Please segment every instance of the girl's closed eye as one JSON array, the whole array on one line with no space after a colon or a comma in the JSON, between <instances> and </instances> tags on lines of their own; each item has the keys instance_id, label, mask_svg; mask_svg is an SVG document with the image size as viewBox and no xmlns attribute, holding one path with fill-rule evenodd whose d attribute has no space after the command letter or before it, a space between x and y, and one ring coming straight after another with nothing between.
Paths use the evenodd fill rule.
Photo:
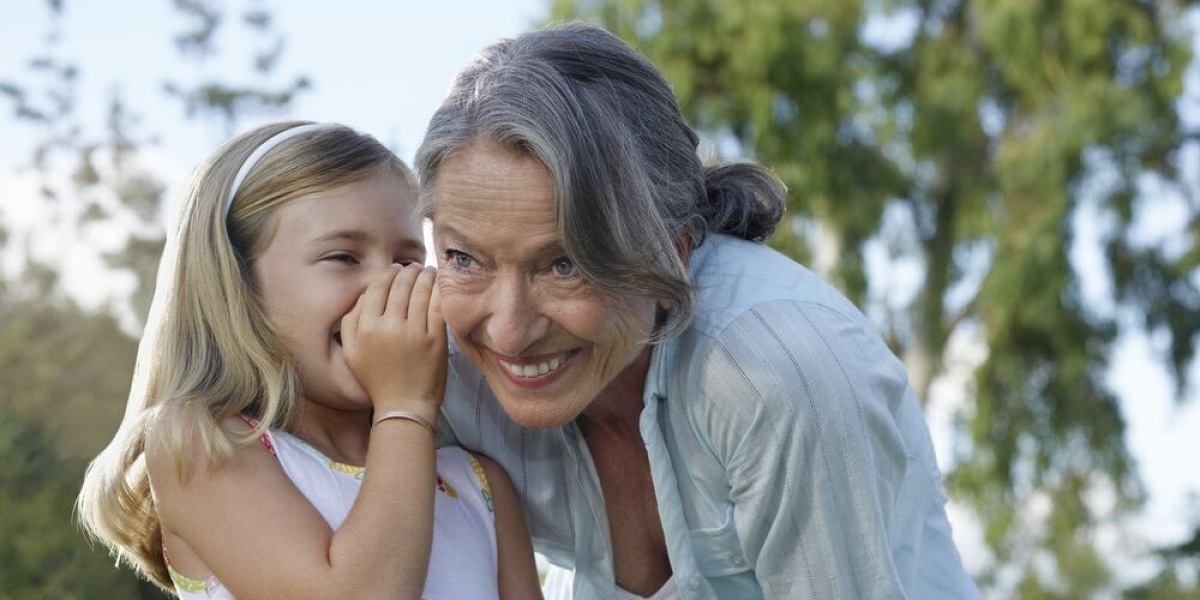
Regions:
<instances>
[{"instance_id":1,"label":"girl's closed eye","mask_svg":"<svg viewBox=\"0 0 1200 600\"><path fill-rule=\"evenodd\" d=\"M359 262L358 257L351 253L347 252L334 252L322 256L320 260L323 262L327 262L340 263L350 265L358 264Z\"/></svg>"}]
</instances>

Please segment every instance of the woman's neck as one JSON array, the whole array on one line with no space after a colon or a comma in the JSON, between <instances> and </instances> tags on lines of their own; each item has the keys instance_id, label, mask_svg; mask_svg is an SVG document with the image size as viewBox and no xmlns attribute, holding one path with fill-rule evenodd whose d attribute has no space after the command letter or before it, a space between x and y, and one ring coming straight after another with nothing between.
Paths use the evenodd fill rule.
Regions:
<instances>
[{"instance_id":1,"label":"woman's neck","mask_svg":"<svg viewBox=\"0 0 1200 600\"><path fill-rule=\"evenodd\" d=\"M646 346L630 365L625 368L584 410L577 419L581 426L638 430L638 424L644 404L643 395L653 350L653 346Z\"/></svg>"}]
</instances>

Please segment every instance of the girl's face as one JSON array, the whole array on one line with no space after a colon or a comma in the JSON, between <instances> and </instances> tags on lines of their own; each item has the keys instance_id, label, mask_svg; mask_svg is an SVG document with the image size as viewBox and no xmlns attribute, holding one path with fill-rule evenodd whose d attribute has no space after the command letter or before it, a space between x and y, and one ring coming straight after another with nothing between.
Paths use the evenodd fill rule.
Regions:
<instances>
[{"instance_id":1,"label":"girl's face","mask_svg":"<svg viewBox=\"0 0 1200 600\"><path fill-rule=\"evenodd\" d=\"M539 161L484 143L477 143L447 159L440 167L432 192L435 210L434 241L439 256L439 279L443 313L462 351L481 369L506 412L515 422L528 427L555 426L573 419L605 392L619 389L640 395L649 352L647 341L654 325L655 302L647 298L606 294L586 282L561 247L556 224L552 177Z\"/></svg>"},{"instance_id":2,"label":"girl's face","mask_svg":"<svg viewBox=\"0 0 1200 600\"><path fill-rule=\"evenodd\" d=\"M273 232L268 246L254 264L254 275L270 321L286 350L297 364L305 401L337 410L370 410L371 402L343 360L340 330L342 317L349 312L373 275L396 264L423 263L426 255L420 224L415 214L415 198L401 179L389 173L380 173L363 180L322 192L303 196L280 206L273 216Z\"/></svg>"}]
</instances>

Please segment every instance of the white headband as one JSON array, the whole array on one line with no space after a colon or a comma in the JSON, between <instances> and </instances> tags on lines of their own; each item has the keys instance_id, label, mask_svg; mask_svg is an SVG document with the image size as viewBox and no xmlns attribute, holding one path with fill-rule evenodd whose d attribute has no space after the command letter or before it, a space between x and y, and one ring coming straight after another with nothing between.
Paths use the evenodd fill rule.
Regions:
<instances>
[{"instance_id":1,"label":"white headband","mask_svg":"<svg viewBox=\"0 0 1200 600\"><path fill-rule=\"evenodd\" d=\"M310 123L284 130L267 139L248 156L238 171L230 186L225 203L225 212L227 216L237 192L244 179L258 162L270 151L289 139L308 132L337 127L337 125L329 123Z\"/></svg>"}]
</instances>

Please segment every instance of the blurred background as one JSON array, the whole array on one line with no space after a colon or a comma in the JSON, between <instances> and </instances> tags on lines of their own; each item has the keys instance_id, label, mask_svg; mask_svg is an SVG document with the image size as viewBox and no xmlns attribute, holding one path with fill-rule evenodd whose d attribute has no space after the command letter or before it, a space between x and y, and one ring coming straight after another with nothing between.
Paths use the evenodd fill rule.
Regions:
<instances>
[{"instance_id":1,"label":"blurred background","mask_svg":"<svg viewBox=\"0 0 1200 600\"><path fill-rule=\"evenodd\" d=\"M410 162L430 115L456 71L487 43L548 22L576 17L604 25L640 49L665 71L712 159L754 159L773 167L790 188L789 215L771 243L832 280L866 311L907 366L935 437L959 548L988 599L1200 598L1200 367L1195 357L1200 320L1200 10L1186 0L524 0L318 3L269 0L136 0L120 3L21 0L4 4L0 21L0 587L0 598L155 598L157 594L86 541L72 520L72 504L87 462L108 442L120 421L166 224L190 171L217 143L258 123L285 118L339 121L373 134Z\"/></svg>"}]
</instances>

